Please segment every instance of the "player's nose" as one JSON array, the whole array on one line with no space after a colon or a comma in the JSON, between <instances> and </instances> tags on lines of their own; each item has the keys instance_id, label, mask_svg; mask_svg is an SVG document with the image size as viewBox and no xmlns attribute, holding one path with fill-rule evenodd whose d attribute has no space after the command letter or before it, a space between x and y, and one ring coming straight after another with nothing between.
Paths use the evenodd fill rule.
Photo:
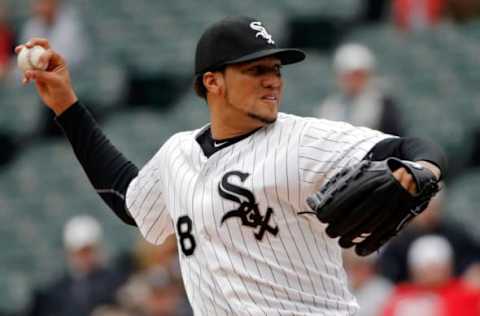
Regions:
<instances>
[{"instance_id":1,"label":"player's nose","mask_svg":"<svg viewBox=\"0 0 480 316\"><path fill-rule=\"evenodd\" d=\"M280 75L271 73L266 75L262 78L262 86L266 88L273 89L280 89L282 86L283 82L281 77Z\"/></svg>"}]
</instances>

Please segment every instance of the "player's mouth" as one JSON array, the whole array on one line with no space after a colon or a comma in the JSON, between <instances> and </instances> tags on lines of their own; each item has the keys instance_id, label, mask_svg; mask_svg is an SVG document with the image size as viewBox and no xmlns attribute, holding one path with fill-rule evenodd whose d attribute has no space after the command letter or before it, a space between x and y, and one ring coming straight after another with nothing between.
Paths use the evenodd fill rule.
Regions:
<instances>
[{"instance_id":1,"label":"player's mouth","mask_svg":"<svg viewBox=\"0 0 480 316\"><path fill-rule=\"evenodd\" d=\"M277 104L278 104L279 100L278 102L278 97L275 95L266 95L261 98L261 100L262 100L266 102Z\"/></svg>"}]
</instances>

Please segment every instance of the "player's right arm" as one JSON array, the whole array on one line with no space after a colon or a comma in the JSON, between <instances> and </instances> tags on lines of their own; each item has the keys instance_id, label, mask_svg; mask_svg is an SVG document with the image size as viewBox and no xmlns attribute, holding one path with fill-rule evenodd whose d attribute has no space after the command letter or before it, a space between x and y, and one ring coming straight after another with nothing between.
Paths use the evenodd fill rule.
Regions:
<instances>
[{"instance_id":1,"label":"player's right arm","mask_svg":"<svg viewBox=\"0 0 480 316\"><path fill-rule=\"evenodd\" d=\"M33 39L24 46L31 47L38 45L44 47L46 51L39 60L48 64L47 71L26 71L23 84L34 81L38 92L44 103L55 112L57 121L72 145L75 154L96 191L117 216L121 218L125 223L138 226L148 241L160 242L172 232L171 221L162 198L160 198L162 191L161 183L155 179L152 180L151 163L147 164L140 172L136 166L122 155L110 142L87 109L79 102L71 83L67 64L61 56L50 48L48 41L44 39ZM16 48L17 53L21 50L22 45Z\"/></svg>"},{"instance_id":2,"label":"player's right arm","mask_svg":"<svg viewBox=\"0 0 480 316\"><path fill-rule=\"evenodd\" d=\"M38 44L47 50L40 58L40 63L48 64L46 71L30 70L25 72L23 83L34 82L38 93L44 102L56 115L56 120L62 128L73 148L75 154L97 192L113 211L127 224L135 225L136 223L125 207L125 198L129 184L138 174L138 168L124 157L109 141L87 109L79 102L71 83L68 67L64 59L57 53L51 49L47 39L35 38L25 44L28 49ZM21 45L15 49L17 55L24 45Z\"/></svg>"}]
</instances>

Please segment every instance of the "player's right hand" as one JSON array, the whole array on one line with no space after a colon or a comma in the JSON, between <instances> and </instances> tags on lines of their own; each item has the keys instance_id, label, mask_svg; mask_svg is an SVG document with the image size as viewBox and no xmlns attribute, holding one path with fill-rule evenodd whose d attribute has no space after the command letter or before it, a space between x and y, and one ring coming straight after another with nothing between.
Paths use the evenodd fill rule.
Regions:
<instances>
[{"instance_id":1,"label":"player's right hand","mask_svg":"<svg viewBox=\"0 0 480 316\"><path fill-rule=\"evenodd\" d=\"M15 53L18 54L24 46L31 48L36 45L41 46L47 50L40 57L39 62L48 65L46 71L38 70L28 70L24 73L23 84L27 84L32 81L34 81L39 95L45 104L54 111L57 116L61 114L78 100L71 83L68 67L64 59L58 53L51 49L50 45L47 39L39 38L33 38L24 45L20 45L15 48Z\"/></svg>"}]
</instances>

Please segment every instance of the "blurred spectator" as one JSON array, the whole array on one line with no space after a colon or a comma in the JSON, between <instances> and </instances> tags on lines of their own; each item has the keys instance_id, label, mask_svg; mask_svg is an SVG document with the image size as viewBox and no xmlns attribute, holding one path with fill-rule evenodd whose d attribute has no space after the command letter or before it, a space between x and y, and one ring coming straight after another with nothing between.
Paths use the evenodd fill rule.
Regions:
<instances>
[{"instance_id":1,"label":"blurred spectator","mask_svg":"<svg viewBox=\"0 0 480 316\"><path fill-rule=\"evenodd\" d=\"M449 219L442 216L442 207L444 207L445 190L442 190L433 198L426 210L414 219L412 223L400 234L389 243L381 253L379 260L379 272L394 282L404 281L408 278L407 259L406 254L411 245L415 240L424 235L433 234L444 236L452 246L454 254L454 275L458 276L465 272L470 265L476 262L480 262L480 245L460 226L454 223Z\"/></svg>"},{"instance_id":2,"label":"blurred spectator","mask_svg":"<svg viewBox=\"0 0 480 316\"><path fill-rule=\"evenodd\" d=\"M393 14L396 25L401 29L407 31L417 31L426 29L438 23L444 15L446 7L446 0L393 0Z\"/></svg>"},{"instance_id":3,"label":"blurred spectator","mask_svg":"<svg viewBox=\"0 0 480 316\"><path fill-rule=\"evenodd\" d=\"M192 315L192 311L187 299L183 286L178 258L176 235L172 235L165 240L161 245L154 245L147 242L143 239L139 240L131 254L130 262L133 268L130 276L128 282L119 289L116 295L116 304L109 307L105 307L95 310L95 314L111 312L113 310L122 311L125 315L158 316L167 316L172 315L187 316Z\"/></svg>"},{"instance_id":4,"label":"blurred spectator","mask_svg":"<svg viewBox=\"0 0 480 316\"><path fill-rule=\"evenodd\" d=\"M150 270L147 274L146 279L148 286L149 292L144 304L145 308L146 316L173 316L190 315L192 314L187 301L184 295L184 290L179 277L161 268L156 268Z\"/></svg>"},{"instance_id":5,"label":"blurred spectator","mask_svg":"<svg viewBox=\"0 0 480 316\"><path fill-rule=\"evenodd\" d=\"M473 145L471 161L471 165L475 167L479 167L480 165L480 127L478 127L474 129L472 139L473 137Z\"/></svg>"},{"instance_id":6,"label":"blurred spectator","mask_svg":"<svg viewBox=\"0 0 480 316\"><path fill-rule=\"evenodd\" d=\"M14 36L13 31L8 21L8 13L7 8L5 3L1 2L0 5L0 82L6 77L10 67L10 61L13 54L14 40Z\"/></svg>"},{"instance_id":7,"label":"blurred spectator","mask_svg":"<svg viewBox=\"0 0 480 316\"><path fill-rule=\"evenodd\" d=\"M154 245L148 242L143 239L139 239L134 250L135 264L137 268L137 272L143 272L151 268L154 268L160 266L164 267L168 269L178 270L178 258L176 238L173 234L165 240L161 245Z\"/></svg>"},{"instance_id":8,"label":"blurred spectator","mask_svg":"<svg viewBox=\"0 0 480 316\"><path fill-rule=\"evenodd\" d=\"M473 19L480 17L480 0L447 0L448 4L448 15L453 18L457 22L466 22Z\"/></svg>"},{"instance_id":9,"label":"blurred spectator","mask_svg":"<svg viewBox=\"0 0 480 316\"><path fill-rule=\"evenodd\" d=\"M463 275L462 275L465 282L469 284L471 286L475 288L480 290L480 263L475 263L471 265L470 265Z\"/></svg>"},{"instance_id":10,"label":"blurred spectator","mask_svg":"<svg viewBox=\"0 0 480 316\"><path fill-rule=\"evenodd\" d=\"M52 47L68 60L71 71L75 72L82 64L86 59L89 52L89 43L81 20L75 8L67 3L66 0L34 0L32 3L32 16L25 24L21 30L19 39L21 43L25 43L33 37L41 37L48 38Z\"/></svg>"},{"instance_id":11,"label":"blurred spectator","mask_svg":"<svg viewBox=\"0 0 480 316\"><path fill-rule=\"evenodd\" d=\"M333 62L338 84L341 92L328 97L324 103L316 110L316 116L327 119L339 121L345 121L358 126L364 126L375 129L381 130L383 132L395 135L403 135L402 121L402 117L392 97L384 93L379 80L376 80L375 71L375 59L372 53L367 47L357 44L345 44L336 51Z\"/></svg>"},{"instance_id":12,"label":"blurred spectator","mask_svg":"<svg viewBox=\"0 0 480 316\"><path fill-rule=\"evenodd\" d=\"M134 261L136 262L137 272L131 276L127 284L120 289L117 300L122 306L126 310L136 315L138 314L148 316L192 315L192 311L189 304L183 287L178 259L177 244L175 236L173 235L166 239L164 243L160 245L153 245L143 240L139 240L134 251Z\"/></svg>"},{"instance_id":13,"label":"blurred spectator","mask_svg":"<svg viewBox=\"0 0 480 316\"><path fill-rule=\"evenodd\" d=\"M73 6L68 4L66 0L34 0L32 3L32 16L26 23L21 30L19 39L20 43L24 43L34 37L41 37L49 39L50 45L68 61L70 70L73 76L79 71L86 60L90 52L89 42L79 15ZM42 116L39 128L41 133L48 135L62 135L61 131L52 119L54 114L46 108L42 107Z\"/></svg>"},{"instance_id":14,"label":"blurred spectator","mask_svg":"<svg viewBox=\"0 0 480 316\"><path fill-rule=\"evenodd\" d=\"M389 6L389 0L362 0L363 4L362 21L369 23L374 23L383 21L386 17L387 9Z\"/></svg>"},{"instance_id":15,"label":"blurred spectator","mask_svg":"<svg viewBox=\"0 0 480 316\"><path fill-rule=\"evenodd\" d=\"M452 278L453 262L453 254L452 247L444 237L429 235L420 238L414 242L408 252L408 263L410 270L411 282L398 285L395 289L393 294L388 301L382 315L387 316L478 316L480 312L480 292L470 287L462 281Z\"/></svg>"},{"instance_id":16,"label":"blurred spectator","mask_svg":"<svg viewBox=\"0 0 480 316\"><path fill-rule=\"evenodd\" d=\"M119 292L119 296L118 300L122 305L125 310L134 315L151 316L189 316L193 314L186 297L181 281L180 275L173 273L164 267L158 266L149 269L143 273L135 275Z\"/></svg>"},{"instance_id":17,"label":"blurred spectator","mask_svg":"<svg viewBox=\"0 0 480 316\"><path fill-rule=\"evenodd\" d=\"M90 315L93 316L138 316L140 315L135 315L130 313L126 311L121 308L113 306L101 306L103 307L96 308L92 314Z\"/></svg>"},{"instance_id":18,"label":"blurred spectator","mask_svg":"<svg viewBox=\"0 0 480 316\"><path fill-rule=\"evenodd\" d=\"M100 225L94 218L84 215L74 217L68 221L64 229L64 244L68 261L69 269L66 274L44 289L36 290L28 315L35 316L81 316L90 315L94 308L100 305L112 303L114 299L115 291L124 280L121 276L107 269L105 262L105 254L102 247L102 229Z\"/></svg>"},{"instance_id":19,"label":"blurred spectator","mask_svg":"<svg viewBox=\"0 0 480 316\"><path fill-rule=\"evenodd\" d=\"M377 275L376 267L377 253L366 257L360 257L352 250L347 250L343 252L343 257L344 267L348 276L349 283L352 293L357 299L360 309L356 316L378 316L386 300L390 295L393 288L392 283L378 274Z\"/></svg>"}]
</instances>

